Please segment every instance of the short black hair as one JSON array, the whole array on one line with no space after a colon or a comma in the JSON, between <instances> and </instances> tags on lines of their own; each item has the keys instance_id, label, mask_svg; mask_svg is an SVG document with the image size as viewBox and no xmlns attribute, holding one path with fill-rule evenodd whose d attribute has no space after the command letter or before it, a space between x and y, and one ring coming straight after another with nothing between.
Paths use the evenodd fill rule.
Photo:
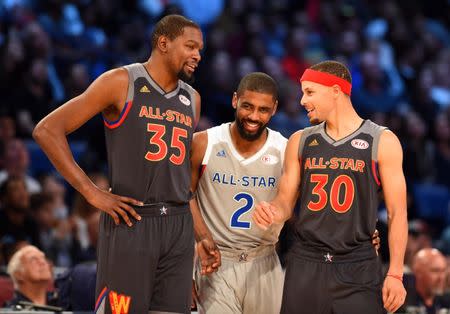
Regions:
<instances>
[{"instance_id":1,"label":"short black hair","mask_svg":"<svg viewBox=\"0 0 450 314\"><path fill-rule=\"evenodd\" d=\"M25 180L23 178L16 176L8 176L7 179L0 184L0 200L4 200L3 199L7 194L9 190L9 186L14 182L19 181L23 183L26 186Z\"/></svg>"},{"instance_id":2,"label":"short black hair","mask_svg":"<svg viewBox=\"0 0 450 314\"><path fill-rule=\"evenodd\" d=\"M352 78L349 70L345 64L335 61L331 60L327 60L316 64L310 67L310 69L317 71L331 74L343 79L347 81L351 84L352 82Z\"/></svg>"},{"instance_id":3,"label":"short black hair","mask_svg":"<svg viewBox=\"0 0 450 314\"><path fill-rule=\"evenodd\" d=\"M183 34L184 28L189 27L195 28L200 30L200 26L193 21L188 19L183 16L175 14L171 14L164 17L157 22L152 33L151 38L151 45L153 50L157 46L158 38L161 36L165 36L172 40Z\"/></svg>"},{"instance_id":4,"label":"short black hair","mask_svg":"<svg viewBox=\"0 0 450 314\"><path fill-rule=\"evenodd\" d=\"M277 84L273 78L267 74L262 72L254 72L246 75L242 78L240 82L238 87L237 92L238 97L242 95L245 91L252 91L260 93L268 94L272 95L272 96L275 101L278 100L278 88Z\"/></svg>"},{"instance_id":5,"label":"short black hair","mask_svg":"<svg viewBox=\"0 0 450 314\"><path fill-rule=\"evenodd\" d=\"M54 198L53 194L42 192L41 193L37 193L30 196L30 206L33 211L33 212L37 212L41 210L43 206L49 203L53 202Z\"/></svg>"}]
</instances>

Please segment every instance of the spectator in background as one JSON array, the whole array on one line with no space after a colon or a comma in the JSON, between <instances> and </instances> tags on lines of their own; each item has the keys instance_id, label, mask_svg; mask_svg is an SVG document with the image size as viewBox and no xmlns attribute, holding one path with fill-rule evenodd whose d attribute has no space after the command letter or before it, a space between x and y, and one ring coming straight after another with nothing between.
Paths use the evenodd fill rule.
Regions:
<instances>
[{"instance_id":1,"label":"spectator in background","mask_svg":"<svg viewBox=\"0 0 450 314\"><path fill-rule=\"evenodd\" d=\"M450 108L450 78L448 74L450 73L450 49L442 50L442 51L435 62L432 67L434 78L434 84L431 89L430 94L432 99L438 104L441 111L443 111Z\"/></svg>"},{"instance_id":2,"label":"spectator in background","mask_svg":"<svg viewBox=\"0 0 450 314\"><path fill-rule=\"evenodd\" d=\"M304 58L304 53L306 48L308 44L308 35L307 30L303 27L298 27L291 29L286 46L286 54L281 61L282 67L284 71L290 79L294 82L298 82L299 78L309 65Z\"/></svg>"},{"instance_id":3,"label":"spectator in background","mask_svg":"<svg viewBox=\"0 0 450 314\"><path fill-rule=\"evenodd\" d=\"M405 282L405 286L407 290L407 295L405 303L399 312L411 311L415 308L421 309L425 308L427 314L433 314L438 313L442 309L450 309L450 300L448 295L444 295L444 291L446 282L447 268L447 262L445 257L439 250L432 248L426 248L417 252L414 258L412 268L414 274L414 278L408 278Z\"/></svg>"},{"instance_id":4,"label":"spectator in background","mask_svg":"<svg viewBox=\"0 0 450 314\"><path fill-rule=\"evenodd\" d=\"M49 287L51 287L53 283L53 278L50 265L46 259L44 253L34 246L28 245L18 250L12 257L8 264L7 272L11 277L14 284L15 294L13 300L8 304L12 306L19 304L20 301L25 301L34 303L40 305L53 305L56 303L56 299L54 295L48 292Z\"/></svg>"},{"instance_id":5,"label":"spectator in background","mask_svg":"<svg viewBox=\"0 0 450 314\"><path fill-rule=\"evenodd\" d=\"M270 127L278 131L287 138L299 129L304 128L310 124L304 110L299 110L299 105L301 97L298 86L299 85L289 80L282 85L280 85L280 109L277 114L273 116L270 123Z\"/></svg>"},{"instance_id":6,"label":"spectator in background","mask_svg":"<svg viewBox=\"0 0 450 314\"><path fill-rule=\"evenodd\" d=\"M450 176L448 175L448 171L450 168L450 110L448 110L448 113L444 112L437 114L434 125L435 143L434 162L434 166L436 170L436 183L444 185L450 189Z\"/></svg>"},{"instance_id":7,"label":"spectator in background","mask_svg":"<svg viewBox=\"0 0 450 314\"><path fill-rule=\"evenodd\" d=\"M67 267L72 265L70 251L72 244L72 229L68 219L58 219L56 213L55 198L52 194L39 193L31 196L31 208L39 229L39 236L41 248L47 257L57 266Z\"/></svg>"},{"instance_id":8,"label":"spectator in background","mask_svg":"<svg viewBox=\"0 0 450 314\"><path fill-rule=\"evenodd\" d=\"M25 63L25 51L23 43L17 33L10 33L6 40L0 48L0 83L0 91L2 95L2 107L12 111L14 108L14 99L12 96L12 92L20 88L22 84L22 78L26 68Z\"/></svg>"},{"instance_id":9,"label":"spectator in background","mask_svg":"<svg viewBox=\"0 0 450 314\"><path fill-rule=\"evenodd\" d=\"M0 210L0 241L4 243L8 243L12 244L24 240L34 245L38 246L40 245L37 222L30 216L30 195L25 186L25 182L22 178L11 176L0 185L0 201L2 206Z\"/></svg>"},{"instance_id":10,"label":"spectator in background","mask_svg":"<svg viewBox=\"0 0 450 314\"><path fill-rule=\"evenodd\" d=\"M72 210L72 215L71 219L74 223L75 243L74 251L73 255L74 263L82 262L89 258L86 256L92 257L92 251L96 244L91 242L90 229L89 225L96 219L97 209L87 202L87 201L80 193L76 192L74 199ZM107 191L109 188L109 182L105 175L98 173L94 173L87 175L94 183L97 186L102 190Z\"/></svg>"},{"instance_id":11,"label":"spectator in background","mask_svg":"<svg viewBox=\"0 0 450 314\"><path fill-rule=\"evenodd\" d=\"M390 112L394 110L399 100L399 95L392 93L388 87L391 82L390 82L389 78L383 70L380 64L379 59L376 53L372 51L366 51L361 55L360 66L362 77L362 84L359 89L355 89L352 95L356 107L361 114L371 114L378 111L385 112Z\"/></svg>"},{"instance_id":12,"label":"spectator in background","mask_svg":"<svg viewBox=\"0 0 450 314\"><path fill-rule=\"evenodd\" d=\"M405 273L411 273L412 271L413 259L417 252L423 249L432 247L432 239L428 225L423 220L415 219L417 220L410 221L408 225L408 238L407 245L405 253Z\"/></svg>"},{"instance_id":13,"label":"spectator in background","mask_svg":"<svg viewBox=\"0 0 450 314\"><path fill-rule=\"evenodd\" d=\"M420 182L430 181L433 175L433 167L432 146L431 142L427 137L428 130L424 120L415 111L410 111L403 116L403 130L404 140L402 144L404 153L404 167L405 173L408 173L408 184L411 185Z\"/></svg>"},{"instance_id":14,"label":"spectator in background","mask_svg":"<svg viewBox=\"0 0 450 314\"><path fill-rule=\"evenodd\" d=\"M27 72L21 89L16 89L14 97L14 101L18 126L18 131L21 136L29 138L37 122L43 117L45 113L49 111L50 106L53 102L51 87L48 75L48 70L46 62L44 59L37 58L31 60L31 63Z\"/></svg>"},{"instance_id":15,"label":"spectator in background","mask_svg":"<svg viewBox=\"0 0 450 314\"><path fill-rule=\"evenodd\" d=\"M15 138L16 134L16 129L15 122L11 115L9 114L4 112L0 112L0 145L3 145L3 148L6 144L6 143ZM2 169L2 165L0 163L0 170ZM0 155L4 155L1 153L0 151Z\"/></svg>"},{"instance_id":16,"label":"spectator in background","mask_svg":"<svg viewBox=\"0 0 450 314\"><path fill-rule=\"evenodd\" d=\"M417 78L413 84L413 89L411 95L410 94L411 99L410 101L414 110L419 113L422 118L426 121L429 126L433 124L435 117L439 111L439 105L435 102L431 96L431 89L434 84L434 78L433 73L431 68L425 66L420 72Z\"/></svg>"},{"instance_id":17,"label":"spectator in background","mask_svg":"<svg viewBox=\"0 0 450 314\"><path fill-rule=\"evenodd\" d=\"M2 161L4 169L0 171L0 184L5 181L8 177L12 176L20 178L24 180L27 189L29 193L36 193L41 191L41 187L37 180L26 174L29 168L30 160L29 153L23 141L19 139L11 139L5 144L4 153L0 158Z\"/></svg>"},{"instance_id":18,"label":"spectator in background","mask_svg":"<svg viewBox=\"0 0 450 314\"><path fill-rule=\"evenodd\" d=\"M54 200L55 214L56 219L64 219L68 218L69 214L68 206L67 206L65 198L66 198L66 188L62 182L55 176L51 174L47 174L39 178L42 188L42 192L48 194L52 196Z\"/></svg>"}]
</instances>

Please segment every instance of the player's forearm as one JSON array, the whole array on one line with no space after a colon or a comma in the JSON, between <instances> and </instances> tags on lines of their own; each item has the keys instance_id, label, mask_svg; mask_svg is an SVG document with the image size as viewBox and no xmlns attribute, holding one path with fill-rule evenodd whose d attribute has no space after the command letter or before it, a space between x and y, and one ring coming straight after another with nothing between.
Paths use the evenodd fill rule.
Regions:
<instances>
[{"instance_id":1,"label":"player's forearm","mask_svg":"<svg viewBox=\"0 0 450 314\"><path fill-rule=\"evenodd\" d=\"M283 223L289 219L291 217L295 203L296 202L288 198L281 196L283 194L279 193L278 194L271 202L272 205L277 209L278 213L276 221L278 223Z\"/></svg>"},{"instance_id":2,"label":"player's forearm","mask_svg":"<svg viewBox=\"0 0 450 314\"><path fill-rule=\"evenodd\" d=\"M388 273L397 274L403 274L404 255L406 248L408 234L408 230L406 209L402 210L398 210L388 215L388 221L389 233L388 237L390 254L390 264L389 268Z\"/></svg>"},{"instance_id":3,"label":"player's forearm","mask_svg":"<svg viewBox=\"0 0 450 314\"><path fill-rule=\"evenodd\" d=\"M212 238L211 233L204 220L201 214L196 198L190 200L190 207L193 219L194 228L194 232L195 238L197 242L207 237Z\"/></svg>"},{"instance_id":4,"label":"player's forearm","mask_svg":"<svg viewBox=\"0 0 450 314\"><path fill-rule=\"evenodd\" d=\"M53 131L45 124L41 122L36 127L33 132L33 137L45 153L51 162L61 175L78 191L88 199L90 192L96 187L80 167L76 163L71 152L66 136Z\"/></svg>"}]
</instances>

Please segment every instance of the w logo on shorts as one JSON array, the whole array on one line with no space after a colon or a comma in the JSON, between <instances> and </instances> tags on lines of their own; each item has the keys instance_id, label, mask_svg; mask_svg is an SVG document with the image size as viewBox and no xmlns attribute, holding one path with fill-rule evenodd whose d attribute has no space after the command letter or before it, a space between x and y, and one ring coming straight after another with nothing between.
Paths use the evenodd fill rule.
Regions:
<instances>
[{"instance_id":1,"label":"w logo on shorts","mask_svg":"<svg viewBox=\"0 0 450 314\"><path fill-rule=\"evenodd\" d=\"M110 291L109 293L109 297L112 314L128 314L129 310L129 306L131 301L131 297L126 295L118 294L118 293L114 291Z\"/></svg>"},{"instance_id":2,"label":"w logo on shorts","mask_svg":"<svg viewBox=\"0 0 450 314\"><path fill-rule=\"evenodd\" d=\"M95 308L95 314L106 314L105 307L105 300L108 295L110 304L112 314L128 314L131 301L131 297L126 295L120 294L116 292L105 287L100 294L97 300Z\"/></svg>"}]
</instances>

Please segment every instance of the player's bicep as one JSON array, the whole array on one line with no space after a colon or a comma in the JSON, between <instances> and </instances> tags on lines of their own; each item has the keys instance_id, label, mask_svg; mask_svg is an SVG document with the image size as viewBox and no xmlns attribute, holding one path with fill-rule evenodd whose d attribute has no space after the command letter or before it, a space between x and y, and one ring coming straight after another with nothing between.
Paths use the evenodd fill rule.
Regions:
<instances>
[{"instance_id":1,"label":"player's bicep","mask_svg":"<svg viewBox=\"0 0 450 314\"><path fill-rule=\"evenodd\" d=\"M191 155L191 191L194 192L196 191L198 183L201 173L202 162L206 151L208 138L207 137L207 131L202 132L194 133L192 142Z\"/></svg>"},{"instance_id":2,"label":"player's bicep","mask_svg":"<svg viewBox=\"0 0 450 314\"><path fill-rule=\"evenodd\" d=\"M195 100L196 98L195 105L195 109L194 126L194 130L197 126L200 118L201 112L201 98L200 94L196 91L195 92Z\"/></svg>"},{"instance_id":3,"label":"player's bicep","mask_svg":"<svg viewBox=\"0 0 450 314\"><path fill-rule=\"evenodd\" d=\"M289 203L289 206L293 206L297 198L300 181L300 167L298 151L301 136L301 132L299 131L291 136L287 144L284 161L283 172L280 182L277 197Z\"/></svg>"},{"instance_id":4,"label":"player's bicep","mask_svg":"<svg viewBox=\"0 0 450 314\"><path fill-rule=\"evenodd\" d=\"M380 177L387 209L389 214L396 210L406 210L406 184L402 166L403 154L401 145L397 137L391 131L385 131L381 136L379 144L378 160Z\"/></svg>"},{"instance_id":5,"label":"player's bicep","mask_svg":"<svg viewBox=\"0 0 450 314\"><path fill-rule=\"evenodd\" d=\"M127 97L123 95L127 92L128 75L119 71L126 71L121 69L107 72L103 74L92 83L84 93L70 100L52 112L42 120L40 124L45 126L49 129L56 129L63 130L65 134L71 133L85 123L94 116L102 111L109 106L118 106L121 100Z\"/></svg>"}]
</instances>

